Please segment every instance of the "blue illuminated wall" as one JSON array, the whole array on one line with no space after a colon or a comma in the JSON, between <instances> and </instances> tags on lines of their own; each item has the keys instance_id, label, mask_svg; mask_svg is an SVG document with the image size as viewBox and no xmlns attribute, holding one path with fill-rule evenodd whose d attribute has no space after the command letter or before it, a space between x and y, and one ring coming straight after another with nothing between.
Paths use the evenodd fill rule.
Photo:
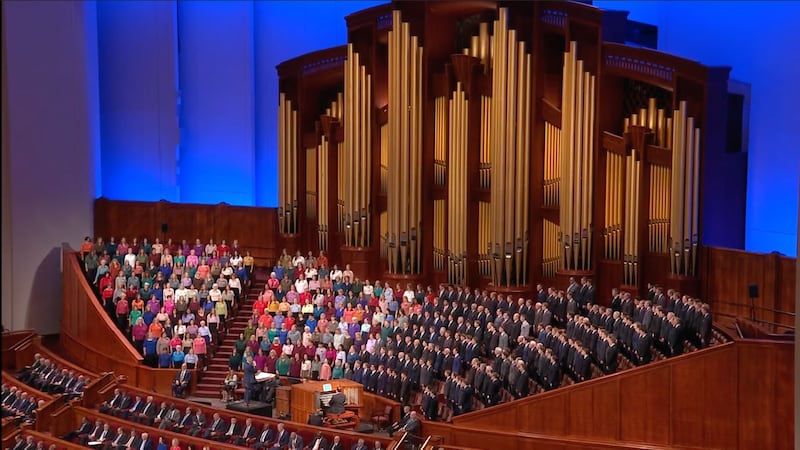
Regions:
<instances>
[{"instance_id":1,"label":"blue illuminated wall","mask_svg":"<svg viewBox=\"0 0 800 450\"><path fill-rule=\"evenodd\" d=\"M275 68L282 61L308 52L347 43L346 15L385 2L355 1L336 2L246 1L144 1L140 2L97 2L97 15L102 143L102 196L113 199L153 201L164 200L198 203L226 203L249 206L277 206L277 76ZM136 182L122 180L132 169L136 174Z\"/></svg>"},{"instance_id":2,"label":"blue illuminated wall","mask_svg":"<svg viewBox=\"0 0 800 450\"><path fill-rule=\"evenodd\" d=\"M748 160L746 230L746 250L764 252L778 251L794 257L797 253L798 181L800 166L800 83L800 59L795 45L800 41L800 2L683 2L595 1L597 7L630 11L629 19L658 25L658 50L696 60L707 65L732 66L730 78L751 83L750 136Z\"/></svg>"},{"instance_id":3,"label":"blue illuminated wall","mask_svg":"<svg viewBox=\"0 0 800 450\"><path fill-rule=\"evenodd\" d=\"M97 2L97 43L99 63L99 88L101 119L102 167L102 195L111 199L153 201L162 200L179 201L176 176L176 147L179 141L177 101L178 88L177 81L176 3L164 1L144 1L140 2Z\"/></svg>"}]
</instances>

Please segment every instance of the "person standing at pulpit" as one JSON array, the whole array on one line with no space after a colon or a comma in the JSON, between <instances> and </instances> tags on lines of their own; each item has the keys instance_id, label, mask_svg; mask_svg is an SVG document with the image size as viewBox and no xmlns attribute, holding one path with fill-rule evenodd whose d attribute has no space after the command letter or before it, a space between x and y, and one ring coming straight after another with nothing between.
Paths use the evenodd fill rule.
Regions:
<instances>
[{"instance_id":1,"label":"person standing at pulpit","mask_svg":"<svg viewBox=\"0 0 800 450\"><path fill-rule=\"evenodd\" d=\"M244 400L246 405L249 406L250 401L257 383L255 378L256 370L256 366L254 361L252 355L248 354L242 365L244 374L243 381L245 391L244 394Z\"/></svg>"}]
</instances>

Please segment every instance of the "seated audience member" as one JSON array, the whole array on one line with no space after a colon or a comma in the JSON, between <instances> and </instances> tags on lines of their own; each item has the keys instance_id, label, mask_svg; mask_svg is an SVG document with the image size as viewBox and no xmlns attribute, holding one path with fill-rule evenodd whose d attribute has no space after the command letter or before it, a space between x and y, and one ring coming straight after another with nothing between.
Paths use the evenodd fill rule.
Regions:
<instances>
[{"instance_id":1,"label":"seated audience member","mask_svg":"<svg viewBox=\"0 0 800 450\"><path fill-rule=\"evenodd\" d=\"M179 398L183 398L186 390L190 383L192 375L187 366L184 362L176 375L173 381L172 386L172 391L174 396Z\"/></svg>"}]
</instances>

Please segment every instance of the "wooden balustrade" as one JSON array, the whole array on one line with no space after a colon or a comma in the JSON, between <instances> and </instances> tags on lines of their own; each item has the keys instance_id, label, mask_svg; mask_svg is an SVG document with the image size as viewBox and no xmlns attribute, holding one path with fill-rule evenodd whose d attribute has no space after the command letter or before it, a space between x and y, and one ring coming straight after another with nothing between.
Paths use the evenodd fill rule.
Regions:
<instances>
[{"instance_id":1,"label":"wooden balustrade","mask_svg":"<svg viewBox=\"0 0 800 450\"><path fill-rule=\"evenodd\" d=\"M676 447L749 449L754 448L789 449L793 444L793 343L759 340L736 340L719 346L652 363L646 366L555 390L516 401L455 417L452 424L424 422L423 433L443 435L447 444L483 447L554 449L587 448L672 448Z\"/></svg>"}]
</instances>

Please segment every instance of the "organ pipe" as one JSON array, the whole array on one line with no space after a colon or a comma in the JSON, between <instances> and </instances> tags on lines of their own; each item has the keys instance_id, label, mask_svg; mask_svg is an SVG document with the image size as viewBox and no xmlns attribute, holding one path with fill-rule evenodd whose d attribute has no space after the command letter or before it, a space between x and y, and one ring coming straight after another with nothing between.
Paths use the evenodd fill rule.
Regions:
<instances>
[{"instance_id":1,"label":"organ pipe","mask_svg":"<svg viewBox=\"0 0 800 450\"><path fill-rule=\"evenodd\" d=\"M422 130L422 63L423 51L416 36L411 36L409 23L402 21L400 11L393 11L393 27L389 34L389 104L388 125L389 135L388 144L389 162L388 166L389 258L389 271L393 273L412 274L421 271L421 194Z\"/></svg>"},{"instance_id":2,"label":"organ pipe","mask_svg":"<svg viewBox=\"0 0 800 450\"><path fill-rule=\"evenodd\" d=\"M347 57L344 67L344 78L345 88L343 121L344 131L340 169L340 185L343 190L342 203L345 225L345 244L349 246L362 247L370 245L369 235L371 218L369 212L371 208L369 191L370 187L371 159L371 124L372 118L371 75L367 74L365 66L361 64L359 54L353 50L353 46L349 43Z\"/></svg>"},{"instance_id":3,"label":"organ pipe","mask_svg":"<svg viewBox=\"0 0 800 450\"><path fill-rule=\"evenodd\" d=\"M491 241L494 264L492 276L494 284L498 286L521 285L527 283L527 268L523 260L527 254L528 236L528 213L529 169L526 163L530 149L529 125L530 111L530 55L526 52L524 42L518 41L515 30L508 29L508 10L501 7L498 18L494 23L494 33L491 40L492 68L492 97L490 103L491 124L488 129L491 164L491 208L492 214Z\"/></svg>"},{"instance_id":4,"label":"organ pipe","mask_svg":"<svg viewBox=\"0 0 800 450\"><path fill-rule=\"evenodd\" d=\"M279 230L281 234L296 234L298 230L297 168L297 111L293 108L292 101L282 92L279 98L278 121L278 153L279 175L279 206L278 210Z\"/></svg>"},{"instance_id":5,"label":"organ pipe","mask_svg":"<svg viewBox=\"0 0 800 450\"><path fill-rule=\"evenodd\" d=\"M448 217L450 221L448 228L448 271L450 283L463 284L466 274L467 228L468 219L467 210L467 194L468 190L467 175L468 129L468 101L460 83L458 82L449 102L449 107L448 172Z\"/></svg>"},{"instance_id":6,"label":"organ pipe","mask_svg":"<svg viewBox=\"0 0 800 450\"><path fill-rule=\"evenodd\" d=\"M435 123L434 166L434 183L438 186L444 186L446 179L447 137L448 139L448 100L446 96L440 96L435 99Z\"/></svg>"},{"instance_id":7,"label":"organ pipe","mask_svg":"<svg viewBox=\"0 0 800 450\"><path fill-rule=\"evenodd\" d=\"M688 276L696 276L696 262L698 249L699 179L699 156L701 140L701 131L695 124L695 119L687 116L687 101L681 101L678 109L674 111L672 125L672 168L671 191L670 240L671 269L674 274Z\"/></svg>"},{"instance_id":8,"label":"organ pipe","mask_svg":"<svg viewBox=\"0 0 800 450\"><path fill-rule=\"evenodd\" d=\"M584 70L583 61L577 59L576 42L572 41L564 57L562 109L561 149L559 205L561 232L561 241L563 248L563 268L569 270L591 270L591 239L593 200L592 162L593 156L595 98L595 76Z\"/></svg>"}]
</instances>

